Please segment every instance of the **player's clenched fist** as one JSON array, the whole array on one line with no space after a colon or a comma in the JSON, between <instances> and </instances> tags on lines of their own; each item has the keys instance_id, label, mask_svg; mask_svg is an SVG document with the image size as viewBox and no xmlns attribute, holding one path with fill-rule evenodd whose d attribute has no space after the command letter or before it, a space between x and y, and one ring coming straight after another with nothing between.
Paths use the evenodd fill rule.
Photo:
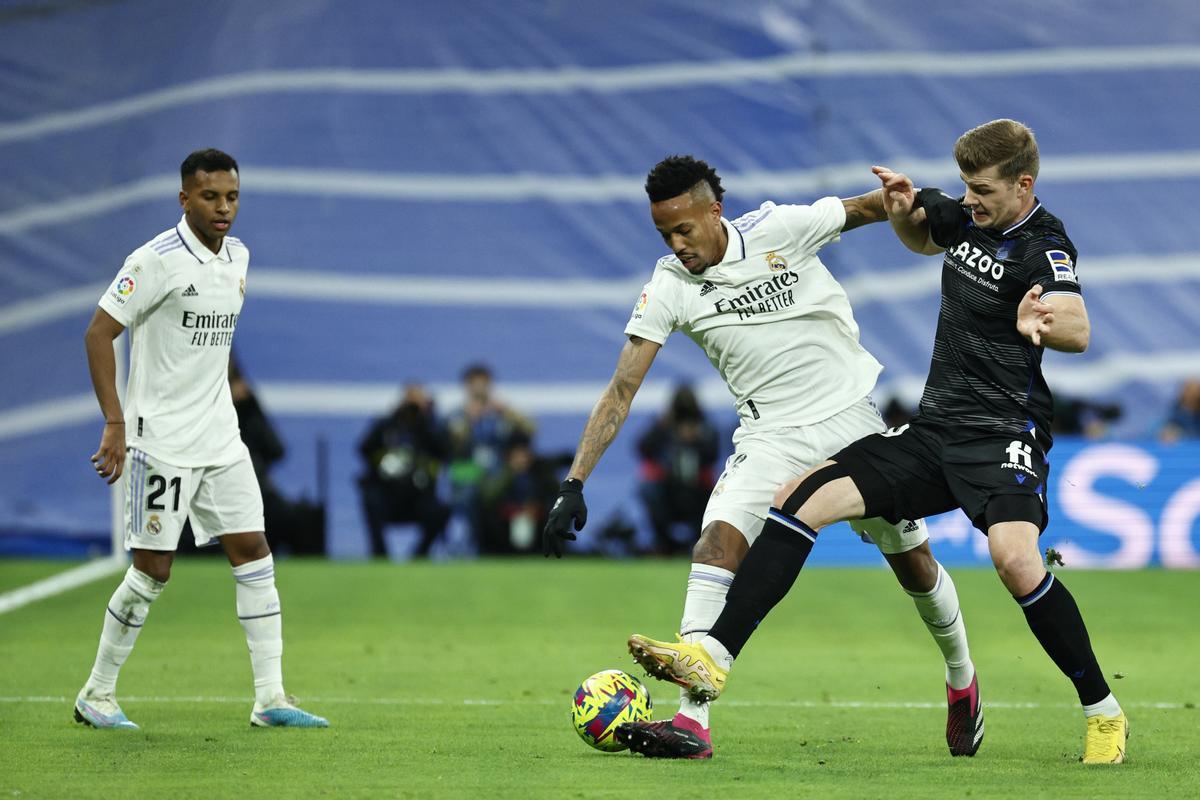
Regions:
<instances>
[{"instance_id":1,"label":"player's clenched fist","mask_svg":"<svg viewBox=\"0 0 1200 800\"><path fill-rule=\"evenodd\" d=\"M124 423L114 423L105 425L98 451L90 457L99 477L106 479L108 484L113 484L121 477L126 453Z\"/></svg>"},{"instance_id":2,"label":"player's clenched fist","mask_svg":"<svg viewBox=\"0 0 1200 800\"><path fill-rule=\"evenodd\" d=\"M561 483L559 493L549 514L548 520L543 532L543 546L544 554L547 558L553 552L556 558L561 558L563 553L563 542L567 540L574 541L577 537L571 529L573 521L575 531L583 530L587 517L587 510L582 491L583 483L577 479L569 478Z\"/></svg>"}]
</instances>

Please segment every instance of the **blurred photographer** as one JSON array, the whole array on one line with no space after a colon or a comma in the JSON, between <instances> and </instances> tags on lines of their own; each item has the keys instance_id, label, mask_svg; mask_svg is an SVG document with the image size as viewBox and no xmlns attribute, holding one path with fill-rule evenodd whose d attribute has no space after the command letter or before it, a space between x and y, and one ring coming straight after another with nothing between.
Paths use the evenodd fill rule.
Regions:
<instances>
[{"instance_id":1,"label":"blurred photographer","mask_svg":"<svg viewBox=\"0 0 1200 800\"><path fill-rule=\"evenodd\" d=\"M682 385L675 392L668 409L639 439L637 449L641 458L640 473L642 481L639 492L654 529L657 553L662 555L691 550L691 539L684 543L676 542L671 534L672 527L679 523L687 524L690 538L701 525L708 498L714 487L719 441L717 432L708 422L692 389Z\"/></svg>"},{"instance_id":2,"label":"blurred photographer","mask_svg":"<svg viewBox=\"0 0 1200 800\"><path fill-rule=\"evenodd\" d=\"M359 448L368 470L359 480L370 539L372 556L387 557L384 530L388 523L419 523L421 530L421 539L414 553L417 558L427 556L432 545L442 533L450 516L450 508L437 497L437 481L447 455L447 444L437 425L431 397L421 385L411 384L405 387L402 399L389 415L376 421L360 443Z\"/></svg>"}]
</instances>

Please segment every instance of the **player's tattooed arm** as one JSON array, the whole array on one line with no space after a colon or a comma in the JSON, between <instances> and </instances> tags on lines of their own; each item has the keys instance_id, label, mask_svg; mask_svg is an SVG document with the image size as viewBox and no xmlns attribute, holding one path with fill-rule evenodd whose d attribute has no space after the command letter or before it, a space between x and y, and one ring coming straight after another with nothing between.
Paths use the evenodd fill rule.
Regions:
<instances>
[{"instance_id":1,"label":"player's tattooed arm","mask_svg":"<svg viewBox=\"0 0 1200 800\"><path fill-rule=\"evenodd\" d=\"M581 438L568 477L585 481L621 428L628 415L632 402L660 348L660 344L632 335L622 349L612 378L594 407Z\"/></svg>"},{"instance_id":2,"label":"player's tattooed arm","mask_svg":"<svg viewBox=\"0 0 1200 800\"><path fill-rule=\"evenodd\" d=\"M842 228L843 232L868 224L888 219L884 206L883 190L875 190L866 194L855 197L842 199L846 215L846 221Z\"/></svg>"}]
</instances>

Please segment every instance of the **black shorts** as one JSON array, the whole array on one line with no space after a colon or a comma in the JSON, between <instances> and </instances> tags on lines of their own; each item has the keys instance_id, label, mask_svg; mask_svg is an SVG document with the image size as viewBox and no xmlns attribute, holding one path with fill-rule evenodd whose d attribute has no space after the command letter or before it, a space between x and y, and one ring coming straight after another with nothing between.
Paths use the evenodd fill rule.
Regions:
<instances>
[{"instance_id":1,"label":"black shorts","mask_svg":"<svg viewBox=\"0 0 1200 800\"><path fill-rule=\"evenodd\" d=\"M862 438L830 457L846 469L864 499L867 518L880 516L894 523L902 519L918 519L960 508L984 534L993 523L1026 520L1044 531L1049 518L1045 498L1050 465L1041 446L1032 434L994 434L933 423L919 418L904 426Z\"/></svg>"}]
</instances>

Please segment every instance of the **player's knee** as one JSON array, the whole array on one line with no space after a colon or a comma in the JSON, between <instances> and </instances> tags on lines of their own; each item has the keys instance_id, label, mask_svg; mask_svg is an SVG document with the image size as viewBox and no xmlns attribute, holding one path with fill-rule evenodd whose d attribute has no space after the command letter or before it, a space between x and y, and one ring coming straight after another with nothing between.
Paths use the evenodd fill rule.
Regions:
<instances>
[{"instance_id":1,"label":"player's knee","mask_svg":"<svg viewBox=\"0 0 1200 800\"><path fill-rule=\"evenodd\" d=\"M264 534L260 532L254 533L243 533L223 535L220 540L232 567L264 558L271 554L270 549Z\"/></svg>"},{"instance_id":2,"label":"player's knee","mask_svg":"<svg viewBox=\"0 0 1200 800\"><path fill-rule=\"evenodd\" d=\"M912 592L928 592L935 588L938 576L938 565L926 541L916 547L902 553L884 554L886 559L903 588Z\"/></svg>"},{"instance_id":3,"label":"player's knee","mask_svg":"<svg viewBox=\"0 0 1200 800\"><path fill-rule=\"evenodd\" d=\"M748 545L743 533L732 525L722 521L715 521L705 527L692 552L692 562L721 568L735 573L748 549Z\"/></svg>"},{"instance_id":4,"label":"player's knee","mask_svg":"<svg viewBox=\"0 0 1200 800\"><path fill-rule=\"evenodd\" d=\"M1033 590L1041 580L1045 571L1038 555L1010 549L993 549L991 555L994 566L1003 584L1016 596L1021 596Z\"/></svg>"},{"instance_id":5,"label":"player's knee","mask_svg":"<svg viewBox=\"0 0 1200 800\"><path fill-rule=\"evenodd\" d=\"M165 583L169 580L173 558L171 553L162 553L140 550L133 550L133 567L156 582Z\"/></svg>"}]
</instances>

